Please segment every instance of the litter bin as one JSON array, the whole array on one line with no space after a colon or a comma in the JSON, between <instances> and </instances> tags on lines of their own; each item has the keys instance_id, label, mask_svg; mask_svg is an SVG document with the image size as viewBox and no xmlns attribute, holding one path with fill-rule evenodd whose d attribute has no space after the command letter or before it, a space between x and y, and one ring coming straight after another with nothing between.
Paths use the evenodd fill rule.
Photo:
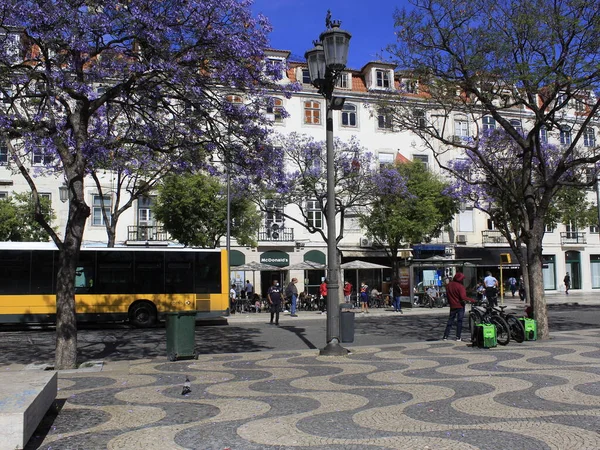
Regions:
<instances>
[{"instance_id":1,"label":"litter bin","mask_svg":"<svg viewBox=\"0 0 600 450\"><path fill-rule=\"evenodd\" d=\"M341 303L340 306L340 335L342 343L350 343L354 342L354 328L355 314L353 311L353 305L349 303Z\"/></svg>"},{"instance_id":2,"label":"litter bin","mask_svg":"<svg viewBox=\"0 0 600 450\"><path fill-rule=\"evenodd\" d=\"M176 312L170 312L166 314L167 359L171 361L186 359L193 359L197 358L197 354L195 350L195 335L196 311L180 311Z\"/></svg>"}]
</instances>

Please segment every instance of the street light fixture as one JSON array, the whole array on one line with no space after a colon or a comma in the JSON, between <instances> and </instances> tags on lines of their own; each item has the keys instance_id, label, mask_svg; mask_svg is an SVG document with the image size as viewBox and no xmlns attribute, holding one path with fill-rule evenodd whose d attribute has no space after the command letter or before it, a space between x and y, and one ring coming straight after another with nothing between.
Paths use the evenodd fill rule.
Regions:
<instances>
[{"instance_id":1,"label":"street light fixture","mask_svg":"<svg viewBox=\"0 0 600 450\"><path fill-rule=\"evenodd\" d=\"M335 185L335 176L333 142L333 116L332 111L342 109L345 98L333 96L334 87L342 71L346 67L349 43L352 34L340 29L341 21L331 21L331 14L329 10L326 19L326 30L320 36L319 41L314 42L315 47L305 53L312 84L317 88L319 93L326 99L326 133L327 201L326 215L328 243L327 257L328 267L327 326L326 336L327 346L320 351L321 355L335 356L347 354L347 350L340 345L340 338L339 307L340 303L339 266L337 247Z\"/></svg>"}]
</instances>

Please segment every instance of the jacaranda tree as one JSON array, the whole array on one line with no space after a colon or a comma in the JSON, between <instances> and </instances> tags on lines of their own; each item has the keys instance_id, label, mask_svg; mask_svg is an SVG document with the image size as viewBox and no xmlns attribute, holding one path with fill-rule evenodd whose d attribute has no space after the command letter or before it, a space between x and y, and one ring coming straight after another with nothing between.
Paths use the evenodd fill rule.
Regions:
<instances>
[{"instance_id":1,"label":"jacaranda tree","mask_svg":"<svg viewBox=\"0 0 600 450\"><path fill-rule=\"evenodd\" d=\"M125 173L148 171L148 178L165 166L211 168L216 160L223 160L223 152L234 141L239 152L227 152L229 163L237 163L260 172L264 158L269 162L268 148L254 144L263 140L267 134L265 109L272 93L282 93L277 84L283 68L276 64L266 64L263 49L267 47L268 23L264 17L253 18L247 0L133 0L71 1L4 0L0 8L0 85L3 101L0 105L0 127L9 144L11 163L18 168L36 194L36 174L25 161L33 154L40 154L44 162L43 172L57 174L67 185L70 195L67 225L60 236L39 215L35 215L58 247L56 369L72 368L76 365L77 343L74 295L75 268L90 207L86 203L85 177L95 172L122 167Z\"/></svg>"},{"instance_id":2,"label":"jacaranda tree","mask_svg":"<svg viewBox=\"0 0 600 450\"><path fill-rule=\"evenodd\" d=\"M277 156L271 169L271 175L248 183L242 179L243 189L249 189L252 197L266 215L279 214L287 220L303 227L310 233L319 235L324 242L328 242L327 229L327 192L326 147L325 142L315 140L309 136L295 132L288 135L273 136L270 145ZM334 142L334 157L336 196L336 219L337 227L336 240L338 244L344 237L344 225L348 216L357 214L362 209L369 205L373 197L372 176L375 172L372 166L372 155L355 139L345 142L336 138ZM294 205L285 209L283 205Z\"/></svg>"},{"instance_id":3,"label":"jacaranda tree","mask_svg":"<svg viewBox=\"0 0 600 450\"><path fill-rule=\"evenodd\" d=\"M452 171L448 151L462 153L466 164L473 164L472 174L484 200L492 203L496 223L508 223L515 234L504 232L513 249L526 248L522 268L529 268L529 290L541 339L549 337L542 273L542 244L548 211L556 194L565 186L585 186L595 182L595 164L600 158L594 138L600 99L597 95L600 82L600 33L600 10L595 0L501 0L490 3L482 0L409 0L412 6L396 13L397 43L390 48L402 68L410 69L419 82L420 95L394 109L394 123L421 136L423 144L429 147L440 164ZM577 176L583 166L592 169L590 180ZM490 141L487 137L491 129L503 131ZM545 142L557 142L557 147L549 147Z\"/></svg>"}]
</instances>

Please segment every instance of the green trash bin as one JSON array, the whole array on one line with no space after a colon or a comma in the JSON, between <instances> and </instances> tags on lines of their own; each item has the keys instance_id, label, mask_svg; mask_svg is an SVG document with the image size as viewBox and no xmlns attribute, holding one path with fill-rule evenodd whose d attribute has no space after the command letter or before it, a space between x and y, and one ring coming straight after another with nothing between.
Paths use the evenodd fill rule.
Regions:
<instances>
[{"instance_id":1,"label":"green trash bin","mask_svg":"<svg viewBox=\"0 0 600 450\"><path fill-rule=\"evenodd\" d=\"M195 348L195 337L196 311L179 311L177 312L170 312L166 314L167 357L171 361L186 359L196 359L197 355Z\"/></svg>"}]
</instances>

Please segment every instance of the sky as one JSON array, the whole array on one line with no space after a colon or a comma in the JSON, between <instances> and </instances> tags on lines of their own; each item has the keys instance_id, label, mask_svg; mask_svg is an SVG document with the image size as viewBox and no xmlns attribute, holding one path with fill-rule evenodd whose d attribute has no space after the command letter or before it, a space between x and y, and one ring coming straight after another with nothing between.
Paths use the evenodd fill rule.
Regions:
<instances>
[{"instance_id":1,"label":"sky","mask_svg":"<svg viewBox=\"0 0 600 450\"><path fill-rule=\"evenodd\" d=\"M405 6L406 0L397 0L393 2L379 1L373 4L368 0L255 0L252 8L254 15L261 13L268 17L273 29L269 36L271 48L291 51L293 56L304 59L304 53L313 47L312 43L325 29L325 19L328 9L331 9L332 19L341 21L341 28L351 33L348 61L348 67L352 69L361 69L368 61L384 59L388 57L382 50L389 44L395 43L393 15L396 9Z\"/></svg>"}]
</instances>

